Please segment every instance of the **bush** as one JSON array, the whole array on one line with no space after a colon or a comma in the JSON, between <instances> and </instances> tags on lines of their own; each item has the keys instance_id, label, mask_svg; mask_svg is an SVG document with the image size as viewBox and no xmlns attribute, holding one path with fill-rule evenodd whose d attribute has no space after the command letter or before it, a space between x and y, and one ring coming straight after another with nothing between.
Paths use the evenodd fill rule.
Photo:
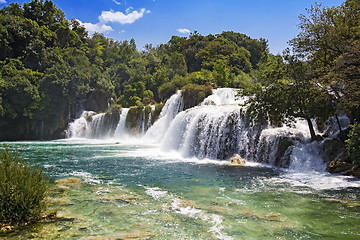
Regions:
<instances>
[{"instance_id":1,"label":"bush","mask_svg":"<svg viewBox=\"0 0 360 240\"><path fill-rule=\"evenodd\" d=\"M164 104L162 103L158 104L155 104L155 109L152 113L151 119L151 123L154 124L156 120L158 120L159 117L163 107L164 107Z\"/></svg>"},{"instance_id":2,"label":"bush","mask_svg":"<svg viewBox=\"0 0 360 240\"><path fill-rule=\"evenodd\" d=\"M348 140L346 140L348 153L349 153L350 158L354 164L360 164L360 123L355 123L355 124L350 126L351 128L351 129L348 136L349 136Z\"/></svg>"},{"instance_id":3,"label":"bush","mask_svg":"<svg viewBox=\"0 0 360 240\"><path fill-rule=\"evenodd\" d=\"M0 224L9 224L13 226L31 222L38 219L43 211L45 210L45 199L48 188L48 180L43 177L43 169L34 167L31 163L22 160L18 155L18 153L10 150L5 146L0 151Z\"/></svg>"},{"instance_id":4,"label":"bush","mask_svg":"<svg viewBox=\"0 0 360 240\"><path fill-rule=\"evenodd\" d=\"M167 82L165 83L159 87L159 94L161 101L162 101L171 97L176 91L189 83L188 79L178 75L174 75L176 76L170 81L172 82Z\"/></svg>"},{"instance_id":5,"label":"bush","mask_svg":"<svg viewBox=\"0 0 360 240\"><path fill-rule=\"evenodd\" d=\"M183 97L184 101L184 105L185 109L187 109L195 106L202 102L206 97L212 94L212 87L208 85L204 85L188 84L181 89L181 93Z\"/></svg>"}]
</instances>

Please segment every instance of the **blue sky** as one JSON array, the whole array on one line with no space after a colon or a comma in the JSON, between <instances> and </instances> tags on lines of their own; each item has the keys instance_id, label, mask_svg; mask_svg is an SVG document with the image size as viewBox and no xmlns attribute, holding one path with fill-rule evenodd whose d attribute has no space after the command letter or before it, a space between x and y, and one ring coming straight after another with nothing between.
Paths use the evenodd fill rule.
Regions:
<instances>
[{"instance_id":1,"label":"blue sky","mask_svg":"<svg viewBox=\"0 0 360 240\"><path fill-rule=\"evenodd\" d=\"M148 42L154 45L167 42L173 35L186 36L195 30L203 35L220 33L224 31L233 31L243 33L253 38L268 38L270 51L275 54L280 53L287 47L287 42L298 34L297 24L299 23L298 16L307 13L305 9L314 4L316 0L198 0L184 0L180 1L168 0L52 0L56 5L64 11L67 19L75 18L82 22L90 33L94 30L101 32L106 36L119 41L135 38L139 50ZM325 6L339 6L344 0L317 0ZM13 2L23 3L28 1L20 1L0 0L0 7Z\"/></svg>"}]
</instances>

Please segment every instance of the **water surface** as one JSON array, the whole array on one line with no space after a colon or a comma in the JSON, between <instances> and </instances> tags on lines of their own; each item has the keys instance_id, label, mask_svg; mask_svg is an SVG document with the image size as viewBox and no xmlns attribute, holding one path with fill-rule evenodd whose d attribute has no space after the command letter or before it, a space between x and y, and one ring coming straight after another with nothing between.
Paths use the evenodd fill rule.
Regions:
<instances>
[{"instance_id":1,"label":"water surface","mask_svg":"<svg viewBox=\"0 0 360 240\"><path fill-rule=\"evenodd\" d=\"M360 239L360 205L359 182L354 178L339 176L331 176L327 173L311 172L301 173L278 169L250 162L244 167L228 166L226 161L189 158L183 158L174 152L162 153L157 145L117 144L113 141L70 139L46 142L17 142L7 143L10 148L19 149L22 157L44 167L53 182L62 178L75 177L81 179L80 183L59 182L52 196L50 208L58 210L59 219L28 227L0 237L7 239Z\"/></svg>"}]
</instances>

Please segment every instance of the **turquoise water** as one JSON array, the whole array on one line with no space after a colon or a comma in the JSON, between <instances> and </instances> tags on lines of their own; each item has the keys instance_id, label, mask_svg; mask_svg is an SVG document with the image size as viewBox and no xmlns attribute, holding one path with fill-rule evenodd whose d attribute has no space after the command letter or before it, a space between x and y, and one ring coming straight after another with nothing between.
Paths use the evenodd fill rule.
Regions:
<instances>
[{"instance_id":1,"label":"turquoise water","mask_svg":"<svg viewBox=\"0 0 360 240\"><path fill-rule=\"evenodd\" d=\"M50 208L58 211L58 219L27 227L1 237L7 239L360 239L360 183L352 178L313 172L299 173L273 168L250 162L244 167L228 166L225 161L189 159L180 158L176 153L164 153L155 145L117 144L113 141L67 140L46 142L19 142L7 143L9 147L19 149L22 157L44 167L46 172L54 183L54 189L50 200ZM70 177L76 178L71 181L59 180Z\"/></svg>"}]
</instances>

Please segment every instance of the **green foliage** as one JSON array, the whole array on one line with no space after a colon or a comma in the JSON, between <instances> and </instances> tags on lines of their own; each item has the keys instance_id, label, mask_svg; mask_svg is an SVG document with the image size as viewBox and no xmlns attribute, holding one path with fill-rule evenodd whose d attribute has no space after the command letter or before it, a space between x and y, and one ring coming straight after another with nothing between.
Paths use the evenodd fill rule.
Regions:
<instances>
[{"instance_id":1,"label":"green foliage","mask_svg":"<svg viewBox=\"0 0 360 240\"><path fill-rule=\"evenodd\" d=\"M161 112L164 105L165 104L161 103L159 104L155 104L155 109L152 113L151 118L151 123L153 124L159 117Z\"/></svg>"},{"instance_id":2,"label":"green foliage","mask_svg":"<svg viewBox=\"0 0 360 240\"><path fill-rule=\"evenodd\" d=\"M186 38L173 36L168 43L155 46L147 45L143 51L138 51L134 39L118 42L108 38L98 32L89 37L83 26L75 19L67 20L62 12L52 1L33 0L22 5L13 3L0 9L0 140L33 139L40 139L40 126L45 126L45 138L60 137L59 133L66 128L69 105L90 98L94 91L102 95L101 99L116 99L116 103L124 107L143 104L147 105L166 100L178 90L190 83L202 85L208 83L217 84L222 87L228 86L243 87L251 80L253 70L258 68L261 58L265 58L268 54L267 42L263 39L257 40L240 33L224 32L222 34L202 36L196 31Z\"/></svg>"},{"instance_id":3,"label":"green foliage","mask_svg":"<svg viewBox=\"0 0 360 240\"><path fill-rule=\"evenodd\" d=\"M314 77L317 78L318 84L329 89L336 98L337 107L341 110L346 112L353 123L360 113L360 102L357 96L360 88L359 77L359 45L360 23L360 1L356 0L346 0L343 4L337 7L327 8L317 4L309 9L307 16L303 15L300 16L300 27L301 31L296 38L290 41L293 48L296 53L304 57L315 71Z\"/></svg>"},{"instance_id":4,"label":"green foliage","mask_svg":"<svg viewBox=\"0 0 360 240\"><path fill-rule=\"evenodd\" d=\"M10 150L5 146L0 151L0 223L7 224L16 225L30 222L38 219L45 208L45 199L48 188L48 180L44 178L42 169L34 167L32 164L21 159L18 155L18 153Z\"/></svg>"},{"instance_id":5,"label":"green foliage","mask_svg":"<svg viewBox=\"0 0 360 240\"><path fill-rule=\"evenodd\" d=\"M180 89L184 86L190 82L185 78L177 75L173 78L173 80L164 84L159 87L159 95L161 100L163 100L167 99L173 95L176 91Z\"/></svg>"},{"instance_id":6,"label":"green foliage","mask_svg":"<svg viewBox=\"0 0 360 240\"><path fill-rule=\"evenodd\" d=\"M320 123L326 121L328 117L335 113L332 97L327 91L319 87L311 77L311 72L307 64L299 60L296 56L284 55L284 60L282 61L277 57L267 64L260 67L260 79L262 83L254 85L247 89L247 94L251 96L248 101L249 105L248 109L249 115L260 121L264 121L269 120L272 125L279 126L283 124L291 124L297 118L301 118L307 120L312 140L316 140L316 138L311 119L317 119ZM264 79L263 76L272 76Z\"/></svg>"},{"instance_id":7,"label":"green foliage","mask_svg":"<svg viewBox=\"0 0 360 240\"><path fill-rule=\"evenodd\" d=\"M136 131L136 130L138 126L138 120L142 118L141 117L143 112L144 107L143 105L141 106L133 106L129 109L125 123L125 126L129 129Z\"/></svg>"},{"instance_id":8,"label":"green foliage","mask_svg":"<svg viewBox=\"0 0 360 240\"><path fill-rule=\"evenodd\" d=\"M203 101L206 97L212 94L212 87L208 85L203 85L189 84L181 88L181 93L184 100L184 107L185 109L193 107L197 105Z\"/></svg>"},{"instance_id":9,"label":"green foliage","mask_svg":"<svg viewBox=\"0 0 360 240\"><path fill-rule=\"evenodd\" d=\"M225 63L221 60L217 60L214 66L214 71L216 75L216 77L217 85L220 87L226 87L228 86L230 81L229 76L229 72Z\"/></svg>"},{"instance_id":10,"label":"green foliage","mask_svg":"<svg viewBox=\"0 0 360 240\"><path fill-rule=\"evenodd\" d=\"M351 129L348 136L349 137L347 141L346 139L346 145L350 158L354 164L356 164L360 165L360 123L356 123L352 125L351 124Z\"/></svg>"}]
</instances>

